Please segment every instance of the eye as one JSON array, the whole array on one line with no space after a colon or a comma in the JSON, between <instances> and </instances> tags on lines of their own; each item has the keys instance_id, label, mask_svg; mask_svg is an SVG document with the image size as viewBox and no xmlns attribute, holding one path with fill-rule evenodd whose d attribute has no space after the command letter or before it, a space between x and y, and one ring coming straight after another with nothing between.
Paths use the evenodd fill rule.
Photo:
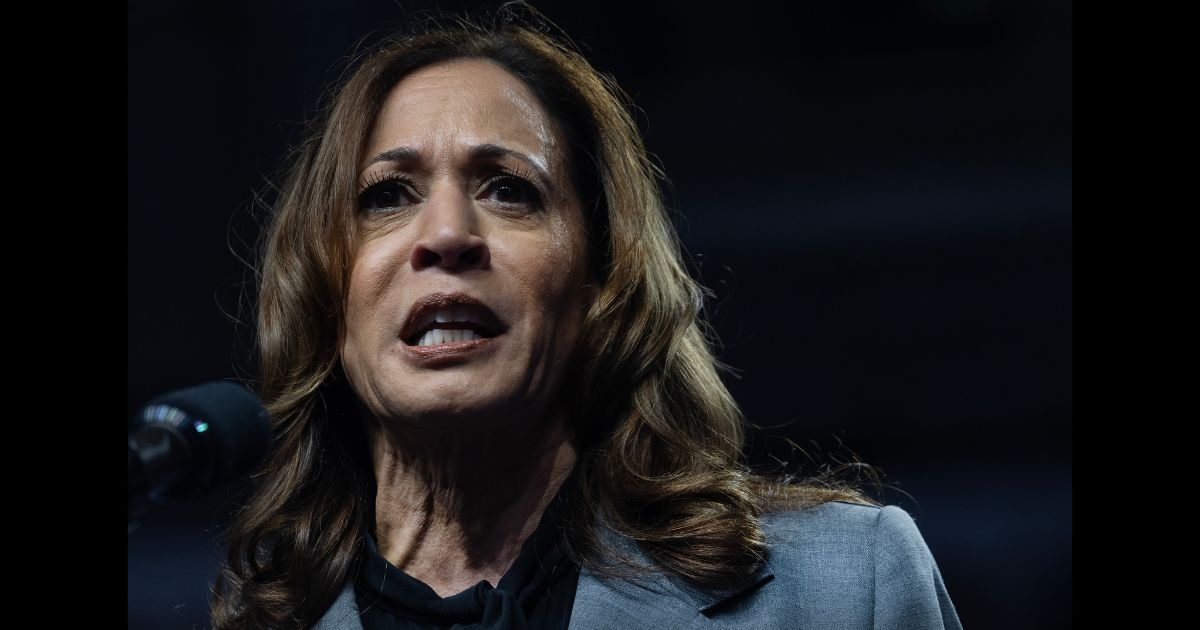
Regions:
<instances>
[{"instance_id":1,"label":"eye","mask_svg":"<svg viewBox=\"0 0 1200 630\"><path fill-rule=\"evenodd\" d=\"M536 189L531 183L515 176L508 175L495 178L490 181L484 190L483 197L503 204L516 205L530 205L535 206L539 204L540 198Z\"/></svg>"},{"instance_id":2,"label":"eye","mask_svg":"<svg viewBox=\"0 0 1200 630\"><path fill-rule=\"evenodd\" d=\"M365 211L395 208L404 206L413 202L413 196L406 183L399 179L386 179L371 185L360 194L358 204L360 210Z\"/></svg>"}]
</instances>

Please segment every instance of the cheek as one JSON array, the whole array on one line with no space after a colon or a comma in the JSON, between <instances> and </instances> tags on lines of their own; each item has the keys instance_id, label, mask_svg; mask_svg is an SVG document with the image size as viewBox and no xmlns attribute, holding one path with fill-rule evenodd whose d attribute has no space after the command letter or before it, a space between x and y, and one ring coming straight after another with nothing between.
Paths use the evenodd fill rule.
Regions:
<instances>
[{"instance_id":1,"label":"cheek","mask_svg":"<svg viewBox=\"0 0 1200 630\"><path fill-rule=\"evenodd\" d=\"M373 336L379 333L386 324L387 300L396 269L396 256L389 255L383 248L365 246L359 253L352 267L345 307L345 326L340 346L344 361L353 361L363 352Z\"/></svg>"},{"instance_id":2,"label":"cheek","mask_svg":"<svg viewBox=\"0 0 1200 630\"><path fill-rule=\"evenodd\" d=\"M361 348L362 336L366 329L364 325L365 297L371 293L363 276L360 266L356 264L352 272L344 312L345 324L342 336L341 348L344 360L348 362L353 361L357 353Z\"/></svg>"},{"instance_id":3,"label":"cheek","mask_svg":"<svg viewBox=\"0 0 1200 630\"><path fill-rule=\"evenodd\" d=\"M363 337L364 327L362 319L362 308L359 297L362 291L362 282L357 265L351 275L348 295L344 309L345 323L343 327L339 349L341 361L352 388L360 392L362 364L363 345L365 341Z\"/></svg>"},{"instance_id":4,"label":"cheek","mask_svg":"<svg viewBox=\"0 0 1200 630\"><path fill-rule=\"evenodd\" d=\"M362 318L367 316L383 307L391 290L398 271L405 261L405 257L398 247L391 246L386 242L366 244L360 251L352 267L347 302L347 318L355 317Z\"/></svg>"},{"instance_id":5,"label":"cheek","mask_svg":"<svg viewBox=\"0 0 1200 630\"><path fill-rule=\"evenodd\" d=\"M551 225L546 238L534 249L530 251L526 266L531 272L526 274L532 299L536 301L551 327L560 330L575 329L581 312L581 291L585 276L584 269L584 240L579 227L559 218Z\"/></svg>"},{"instance_id":6,"label":"cheek","mask_svg":"<svg viewBox=\"0 0 1200 630\"><path fill-rule=\"evenodd\" d=\"M575 289L580 285L579 256L573 251L573 240L561 221L550 222L541 229L511 234L501 242L493 241L492 260L496 270L503 276L507 276L514 290L512 297L520 304L519 309L527 314L527 323L534 338L557 339L570 328L572 317L571 303L577 301Z\"/></svg>"}]
</instances>

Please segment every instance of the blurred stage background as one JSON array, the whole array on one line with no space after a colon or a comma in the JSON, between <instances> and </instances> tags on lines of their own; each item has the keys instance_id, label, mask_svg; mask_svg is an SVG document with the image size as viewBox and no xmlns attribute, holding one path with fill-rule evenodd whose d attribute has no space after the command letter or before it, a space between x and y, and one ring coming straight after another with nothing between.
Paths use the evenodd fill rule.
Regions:
<instances>
[{"instance_id":1,"label":"blurred stage background","mask_svg":"<svg viewBox=\"0 0 1200 630\"><path fill-rule=\"evenodd\" d=\"M926 537L967 629L1070 627L1072 591L1071 6L1066 2L979 0L856 0L824 3L536 2L536 6L571 35L598 69L612 73L633 98L647 143L671 178L682 239L717 298L710 305L726 362L741 372L726 381L751 422L769 428L754 436L748 454L757 464L785 454L783 436L815 452L852 451L887 474L884 498L909 510ZM156 393L237 374L233 365L247 365L248 328L234 322L252 279L237 258L257 236L252 202L301 130L300 124L363 35L395 26L433 2L176 1L131 0L128 7L128 414ZM214 541L244 485L233 484L202 503L152 513L128 539L128 608L130 629L206 627L206 594L220 557ZM452 10L482 4L444 1L435 5Z\"/></svg>"}]
</instances>

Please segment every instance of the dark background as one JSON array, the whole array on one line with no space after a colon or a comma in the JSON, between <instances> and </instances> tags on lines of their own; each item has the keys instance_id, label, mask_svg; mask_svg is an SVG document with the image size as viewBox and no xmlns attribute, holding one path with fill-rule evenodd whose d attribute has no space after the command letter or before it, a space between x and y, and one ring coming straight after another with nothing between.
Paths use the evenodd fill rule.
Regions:
<instances>
[{"instance_id":1,"label":"dark background","mask_svg":"<svg viewBox=\"0 0 1200 630\"><path fill-rule=\"evenodd\" d=\"M726 381L751 422L769 428L752 436L748 453L755 464L789 456L782 437L792 438L817 457L854 454L886 473L883 498L910 510L933 551L966 628L1069 628L1072 596L1071 5L1065 2L978 0L855 0L835 3L539 2L535 5L570 34L597 68L612 73L633 98L646 142L673 182L669 197L685 245L717 297L708 305L723 345L719 357L740 372ZM352 1L322 3L135 0L128 5L128 414L158 392L235 375L247 362L250 277L237 255L246 256L263 213L256 206L303 122L363 36L398 26L420 8L458 9L483 3ZM153 512L128 539L129 628L203 628L207 587L217 569L217 536L243 485L236 483L200 503Z\"/></svg>"}]
</instances>

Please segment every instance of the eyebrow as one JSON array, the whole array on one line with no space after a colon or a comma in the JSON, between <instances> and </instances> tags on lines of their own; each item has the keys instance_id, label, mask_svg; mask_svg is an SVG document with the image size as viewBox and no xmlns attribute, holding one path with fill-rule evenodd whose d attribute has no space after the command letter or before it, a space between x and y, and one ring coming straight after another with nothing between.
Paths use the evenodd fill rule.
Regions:
<instances>
[{"instance_id":1,"label":"eyebrow","mask_svg":"<svg viewBox=\"0 0 1200 630\"><path fill-rule=\"evenodd\" d=\"M414 149L410 147L398 147L380 153L371 158L362 170L364 170L371 165L380 162L395 162L414 161L418 159L419 153Z\"/></svg>"},{"instance_id":2,"label":"eyebrow","mask_svg":"<svg viewBox=\"0 0 1200 630\"><path fill-rule=\"evenodd\" d=\"M511 157L524 163L531 168L548 184L553 181L547 171L533 159L523 153L495 144L482 144L472 147L468 156L471 161L478 161L484 159L493 159L505 157ZM365 171L369 166L379 162L406 162L419 161L420 153L414 148L405 146L390 149L373 156L361 170Z\"/></svg>"}]
</instances>

